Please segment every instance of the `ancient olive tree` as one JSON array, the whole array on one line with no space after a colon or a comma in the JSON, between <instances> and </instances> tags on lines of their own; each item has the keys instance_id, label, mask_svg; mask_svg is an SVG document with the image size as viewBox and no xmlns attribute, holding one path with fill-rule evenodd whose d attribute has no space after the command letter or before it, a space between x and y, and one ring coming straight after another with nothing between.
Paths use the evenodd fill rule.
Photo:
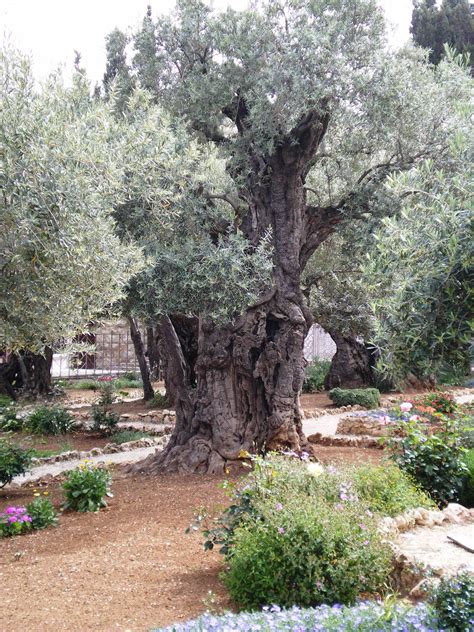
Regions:
<instances>
[{"instance_id":1,"label":"ancient olive tree","mask_svg":"<svg viewBox=\"0 0 474 632\"><path fill-rule=\"evenodd\" d=\"M29 60L12 51L1 51L0 56L0 142L2 149L0 176L1 195L0 202L1 225L0 240L0 349L11 352L14 366L3 367L4 373L31 392L42 393L49 391L52 346L73 337L101 312L120 298L125 283L138 268L139 252L136 247L121 243L115 232L112 212L115 201L120 199L121 162L109 152L108 140L114 129L109 107L105 103L90 102L88 87L79 73L72 88L64 88L60 77L52 77L41 86L34 83Z\"/></svg>"},{"instance_id":2,"label":"ancient olive tree","mask_svg":"<svg viewBox=\"0 0 474 632\"><path fill-rule=\"evenodd\" d=\"M234 216L227 229L244 239L250 253L267 238L273 265L270 287L225 325L203 309L199 314L199 347L196 365L197 388L189 389L185 359L171 320L165 316L162 322L176 381L177 425L165 452L142 467L216 472L242 451L287 446L298 450L304 445L299 398L303 377L303 342L312 320L301 290L301 274L312 254L334 232L339 224L372 212L384 212L377 186L388 174L405 170L431 155L443 155L453 120L452 104L462 91L466 77L456 65L447 71L450 80L427 64L425 54L412 49L390 54L385 47L383 18L373 0L287 0L254 3L248 11L215 13L198 0L180 0L172 16L160 18L136 39L135 71L162 107L184 120L199 142L214 144L226 166L229 183L222 191L205 182L195 193L195 199L217 199L227 203Z\"/></svg>"}]
</instances>

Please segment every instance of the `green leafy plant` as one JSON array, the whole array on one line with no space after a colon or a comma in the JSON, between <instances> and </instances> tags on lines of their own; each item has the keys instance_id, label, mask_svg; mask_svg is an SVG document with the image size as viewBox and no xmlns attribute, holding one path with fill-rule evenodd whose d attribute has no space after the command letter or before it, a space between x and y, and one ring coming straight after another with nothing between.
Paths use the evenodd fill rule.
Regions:
<instances>
[{"instance_id":1,"label":"green leafy plant","mask_svg":"<svg viewBox=\"0 0 474 632\"><path fill-rule=\"evenodd\" d=\"M423 406L429 406L435 409L435 412L446 414L450 414L455 413L458 409L456 402L450 393L434 392L426 395L421 398L416 400L415 405L420 404Z\"/></svg>"},{"instance_id":2,"label":"green leafy plant","mask_svg":"<svg viewBox=\"0 0 474 632\"><path fill-rule=\"evenodd\" d=\"M20 417L14 404L10 403L11 404L1 407L0 405L0 431L5 432L17 432L22 430L24 425L24 417Z\"/></svg>"},{"instance_id":3,"label":"green leafy plant","mask_svg":"<svg viewBox=\"0 0 474 632\"><path fill-rule=\"evenodd\" d=\"M78 380L71 380L65 381L64 388L72 390L99 390L100 386L99 382L95 380L83 379Z\"/></svg>"},{"instance_id":4,"label":"green leafy plant","mask_svg":"<svg viewBox=\"0 0 474 632\"><path fill-rule=\"evenodd\" d=\"M149 406L153 408L165 408L170 405L169 404L166 395L164 395L158 391L156 391L152 400L149 401Z\"/></svg>"},{"instance_id":5,"label":"green leafy plant","mask_svg":"<svg viewBox=\"0 0 474 632\"><path fill-rule=\"evenodd\" d=\"M312 393L324 390L324 382L330 367L331 363L329 360L322 360L316 358L309 363L305 369L305 375L302 390L305 393Z\"/></svg>"},{"instance_id":6,"label":"green leafy plant","mask_svg":"<svg viewBox=\"0 0 474 632\"><path fill-rule=\"evenodd\" d=\"M350 389L334 388L329 392L329 396L336 406L359 405L368 408L376 408L380 402L380 392L377 388L355 389Z\"/></svg>"},{"instance_id":7,"label":"green leafy plant","mask_svg":"<svg viewBox=\"0 0 474 632\"><path fill-rule=\"evenodd\" d=\"M363 592L376 593L382 590L391 570L391 554L388 545L383 543L377 531L375 519L363 511L358 503L344 502L334 505L321 502L303 504L297 501L286 502L281 508L270 499L259 506L263 519L246 521L235 531L232 549L232 555L228 556L228 569L223 578L232 598L244 608L255 609L272 602L287 607L294 605L308 606L326 603L353 603L358 595Z\"/></svg>"},{"instance_id":8,"label":"green leafy plant","mask_svg":"<svg viewBox=\"0 0 474 632\"><path fill-rule=\"evenodd\" d=\"M68 473L67 478L63 485L66 498L63 508L81 512L97 511L101 508L107 506L105 496L112 497L112 493L110 492L111 476L108 470L104 468L100 468L91 464L86 460L82 465Z\"/></svg>"},{"instance_id":9,"label":"green leafy plant","mask_svg":"<svg viewBox=\"0 0 474 632\"><path fill-rule=\"evenodd\" d=\"M110 433L117 426L119 419L118 415L112 411L112 405L116 399L114 392L114 386L112 382L102 382L100 388L101 395L96 405L92 406L92 414L93 420L92 429L97 432L105 432Z\"/></svg>"},{"instance_id":10,"label":"green leafy plant","mask_svg":"<svg viewBox=\"0 0 474 632\"><path fill-rule=\"evenodd\" d=\"M127 373L123 375L114 379L113 383L116 390L131 388L142 388L143 384L142 380L134 373Z\"/></svg>"},{"instance_id":11,"label":"green leafy plant","mask_svg":"<svg viewBox=\"0 0 474 632\"><path fill-rule=\"evenodd\" d=\"M467 469L460 495L460 502L465 506L470 508L474 507L474 449L470 448L464 455L463 460Z\"/></svg>"},{"instance_id":12,"label":"green leafy plant","mask_svg":"<svg viewBox=\"0 0 474 632\"><path fill-rule=\"evenodd\" d=\"M359 498L367 502L371 510L389 516L395 516L411 508L426 507L431 507L435 504L426 493L415 485L410 477L398 467L392 464L384 464L379 466L375 465L364 465L354 468L353 473L354 488Z\"/></svg>"},{"instance_id":13,"label":"green leafy plant","mask_svg":"<svg viewBox=\"0 0 474 632\"><path fill-rule=\"evenodd\" d=\"M31 452L13 444L6 439L0 438L0 487L3 487L11 482L14 477L25 473L31 465Z\"/></svg>"},{"instance_id":14,"label":"green leafy plant","mask_svg":"<svg viewBox=\"0 0 474 632\"><path fill-rule=\"evenodd\" d=\"M44 529L50 526L56 526L58 523L58 515L48 496L48 492L43 492L43 496L39 492L35 492L35 499L26 506L27 513L31 518L31 528L39 530Z\"/></svg>"},{"instance_id":15,"label":"green leafy plant","mask_svg":"<svg viewBox=\"0 0 474 632\"><path fill-rule=\"evenodd\" d=\"M75 426L75 419L63 406L40 406L26 419L25 426L30 433L37 434L54 435L65 434L72 431Z\"/></svg>"},{"instance_id":16,"label":"green leafy plant","mask_svg":"<svg viewBox=\"0 0 474 632\"><path fill-rule=\"evenodd\" d=\"M466 572L450 578L443 578L434 593L431 599L438 617L439 629L447 630L455 632L471 632L474 628L474 577L472 573Z\"/></svg>"},{"instance_id":17,"label":"green leafy plant","mask_svg":"<svg viewBox=\"0 0 474 632\"><path fill-rule=\"evenodd\" d=\"M414 421L403 423L399 426L402 436L400 440L390 440L389 445L395 450L392 458L400 468L413 478L433 499L438 505L443 506L449 502L458 500L468 468L463 461L465 450L462 445L462 439L455 424L448 420L442 429L431 434L425 429Z\"/></svg>"}]
</instances>

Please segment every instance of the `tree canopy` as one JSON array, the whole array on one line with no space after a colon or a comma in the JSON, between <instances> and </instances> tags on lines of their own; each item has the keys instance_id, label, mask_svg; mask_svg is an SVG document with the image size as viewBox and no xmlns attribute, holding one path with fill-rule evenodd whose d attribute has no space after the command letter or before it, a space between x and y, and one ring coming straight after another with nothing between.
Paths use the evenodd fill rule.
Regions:
<instances>
[{"instance_id":1,"label":"tree canopy","mask_svg":"<svg viewBox=\"0 0 474 632\"><path fill-rule=\"evenodd\" d=\"M139 269L140 250L120 240L116 233L112 213L115 202L120 199L122 174L119 157L110 153L108 141L113 134L111 111L107 103L90 101L89 87L78 73L71 88L64 87L60 76L53 76L40 86L34 83L29 60L11 49L0 52L1 103L0 110L0 140L2 147L1 187L2 191L0 206L2 229L0 236L0 348L41 352L44 347L72 337L100 313L118 300L128 279Z\"/></svg>"}]
</instances>

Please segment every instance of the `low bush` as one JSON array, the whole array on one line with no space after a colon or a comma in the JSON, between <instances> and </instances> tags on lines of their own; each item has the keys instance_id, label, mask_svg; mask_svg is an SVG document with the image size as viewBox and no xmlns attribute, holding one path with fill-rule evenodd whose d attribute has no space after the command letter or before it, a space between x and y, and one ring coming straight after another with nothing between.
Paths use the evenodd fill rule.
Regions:
<instances>
[{"instance_id":1,"label":"low bush","mask_svg":"<svg viewBox=\"0 0 474 632\"><path fill-rule=\"evenodd\" d=\"M125 389L138 388L142 388L143 384L142 380L135 377L134 378L128 377L124 375L115 379L113 382L114 387L116 390Z\"/></svg>"},{"instance_id":2,"label":"low bush","mask_svg":"<svg viewBox=\"0 0 474 632\"><path fill-rule=\"evenodd\" d=\"M63 508L81 512L94 512L107 505L105 498L113 496L110 491L111 479L109 471L104 468L100 468L91 464L86 460L84 464L69 472L63 486L66 498Z\"/></svg>"},{"instance_id":3,"label":"low bush","mask_svg":"<svg viewBox=\"0 0 474 632\"><path fill-rule=\"evenodd\" d=\"M24 423L24 417L18 415L17 409L12 402L9 406L0 407L0 431L5 432L18 432L22 430Z\"/></svg>"},{"instance_id":4,"label":"low bush","mask_svg":"<svg viewBox=\"0 0 474 632\"><path fill-rule=\"evenodd\" d=\"M25 428L30 432L34 434L54 435L65 434L72 431L75 425L75 419L64 407L58 406L39 406L32 414L27 417L25 424Z\"/></svg>"},{"instance_id":5,"label":"low bush","mask_svg":"<svg viewBox=\"0 0 474 632\"><path fill-rule=\"evenodd\" d=\"M114 433L111 438L111 441L116 444L121 444L129 442L134 441L149 437L149 435L144 432L129 430L126 430Z\"/></svg>"},{"instance_id":6,"label":"low bush","mask_svg":"<svg viewBox=\"0 0 474 632\"><path fill-rule=\"evenodd\" d=\"M31 464L31 452L11 443L5 439L0 439L0 488L10 483L14 477L25 473L29 468Z\"/></svg>"},{"instance_id":7,"label":"low bush","mask_svg":"<svg viewBox=\"0 0 474 632\"><path fill-rule=\"evenodd\" d=\"M99 432L103 432L110 433L117 426L119 419L118 415L113 412L111 408L116 399L113 383L109 381L104 381L100 387L101 394L97 403L92 408L92 415L93 419L92 430Z\"/></svg>"},{"instance_id":8,"label":"low bush","mask_svg":"<svg viewBox=\"0 0 474 632\"><path fill-rule=\"evenodd\" d=\"M384 464L379 466L373 465L364 465L353 469L353 475L354 487L358 497L367 503L371 511L394 517L409 509L423 507L430 508L435 504L424 491L414 485L410 477L397 467L393 465Z\"/></svg>"},{"instance_id":9,"label":"low bush","mask_svg":"<svg viewBox=\"0 0 474 632\"><path fill-rule=\"evenodd\" d=\"M31 527L32 518L28 513L26 507L22 506L11 506L6 508L3 512L0 512L0 536L4 537L9 536L19 535L29 530Z\"/></svg>"},{"instance_id":10,"label":"low bush","mask_svg":"<svg viewBox=\"0 0 474 632\"><path fill-rule=\"evenodd\" d=\"M67 389L74 390L99 390L100 386L99 382L95 380L85 379L81 379L79 380L70 380L66 381L62 386Z\"/></svg>"},{"instance_id":11,"label":"low bush","mask_svg":"<svg viewBox=\"0 0 474 632\"><path fill-rule=\"evenodd\" d=\"M368 408L376 408L380 403L380 392L377 388L355 389L350 389L334 388L329 393L330 399L338 406L359 405Z\"/></svg>"},{"instance_id":12,"label":"low bush","mask_svg":"<svg viewBox=\"0 0 474 632\"><path fill-rule=\"evenodd\" d=\"M374 517L361 510L359 503L343 502L337 505L288 502L280 509L271 501L260 504L259 509L263 520L244 522L235 532L231 554L228 558L228 569L223 578L232 599L244 608L255 609L269 603L276 603L287 607L292 605L311 606L327 603L354 603L360 593L376 593L384 588L391 569L391 551L388 545L382 542Z\"/></svg>"},{"instance_id":13,"label":"low bush","mask_svg":"<svg viewBox=\"0 0 474 632\"><path fill-rule=\"evenodd\" d=\"M149 406L153 408L165 408L170 405L169 404L167 397L158 391L157 390L154 395L153 399L149 401Z\"/></svg>"},{"instance_id":14,"label":"low bush","mask_svg":"<svg viewBox=\"0 0 474 632\"><path fill-rule=\"evenodd\" d=\"M474 574L466 572L450 578L446 578L442 580L432 596L432 600L438 619L439 629L457 632L471 632L474 628Z\"/></svg>"},{"instance_id":15,"label":"low bush","mask_svg":"<svg viewBox=\"0 0 474 632\"><path fill-rule=\"evenodd\" d=\"M417 398L415 405L420 404L425 407L432 407L436 412L444 414L451 414L456 412L458 408L453 396L449 393L438 392L434 392L425 395L421 398Z\"/></svg>"},{"instance_id":16,"label":"low bush","mask_svg":"<svg viewBox=\"0 0 474 632\"><path fill-rule=\"evenodd\" d=\"M331 363L329 360L315 359L309 363L305 369L305 375L302 389L303 393L312 393L324 390L324 385L325 379L329 371Z\"/></svg>"},{"instance_id":17,"label":"low bush","mask_svg":"<svg viewBox=\"0 0 474 632\"><path fill-rule=\"evenodd\" d=\"M425 429L414 421L403 423L401 430L403 435L399 441L392 440L389 444L395 451L391 458L397 463L399 467L415 480L420 487L425 490L438 505L443 506L450 502L459 500L460 495L467 472L467 468L463 461L465 449L462 445L462 438L455 424L448 420L442 429L431 434Z\"/></svg>"},{"instance_id":18,"label":"low bush","mask_svg":"<svg viewBox=\"0 0 474 632\"><path fill-rule=\"evenodd\" d=\"M367 601L351 607L336 605L332 607L326 606L304 609L297 607L282 609L277 606L267 607L261 612L232 614L217 616L207 613L195 620L183 623L178 623L154 632L252 632L256 630L268 631L309 632L321 631L328 632L401 632L427 632L437 630L436 618L432 609L424 604L410 606L402 603Z\"/></svg>"},{"instance_id":19,"label":"low bush","mask_svg":"<svg viewBox=\"0 0 474 632\"><path fill-rule=\"evenodd\" d=\"M43 492L43 497L39 492L35 492L35 499L26 506L27 513L31 518L31 528L38 530L44 529L50 526L56 526L58 523L58 515L50 500L47 496L48 492Z\"/></svg>"},{"instance_id":20,"label":"low bush","mask_svg":"<svg viewBox=\"0 0 474 632\"><path fill-rule=\"evenodd\" d=\"M474 449L469 449L462 457L467 469L464 479L460 495L460 500L461 504L472 509L474 506Z\"/></svg>"}]
</instances>

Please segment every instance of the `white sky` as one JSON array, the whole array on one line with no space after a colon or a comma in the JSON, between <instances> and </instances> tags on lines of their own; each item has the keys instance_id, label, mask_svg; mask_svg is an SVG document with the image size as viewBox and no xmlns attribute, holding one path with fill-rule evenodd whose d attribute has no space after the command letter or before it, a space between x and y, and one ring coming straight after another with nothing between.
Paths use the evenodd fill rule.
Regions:
<instances>
[{"instance_id":1,"label":"white sky","mask_svg":"<svg viewBox=\"0 0 474 632\"><path fill-rule=\"evenodd\" d=\"M36 76L43 77L63 63L71 69L74 57L74 50L78 50L82 55L82 64L92 82L101 81L105 66L105 54L104 37L115 27L125 30L130 28L134 29L141 23L148 4L152 5L153 15L166 11L175 4L173 0L0 0L0 34L23 51L32 54ZM396 45L401 45L408 39L412 8L412 0L378 0L385 10L391 28L390 41ZM247 5L247 0L214 0L213 4L217 7L231 6L237 9Z\"/></svg>"}]
</instances>

